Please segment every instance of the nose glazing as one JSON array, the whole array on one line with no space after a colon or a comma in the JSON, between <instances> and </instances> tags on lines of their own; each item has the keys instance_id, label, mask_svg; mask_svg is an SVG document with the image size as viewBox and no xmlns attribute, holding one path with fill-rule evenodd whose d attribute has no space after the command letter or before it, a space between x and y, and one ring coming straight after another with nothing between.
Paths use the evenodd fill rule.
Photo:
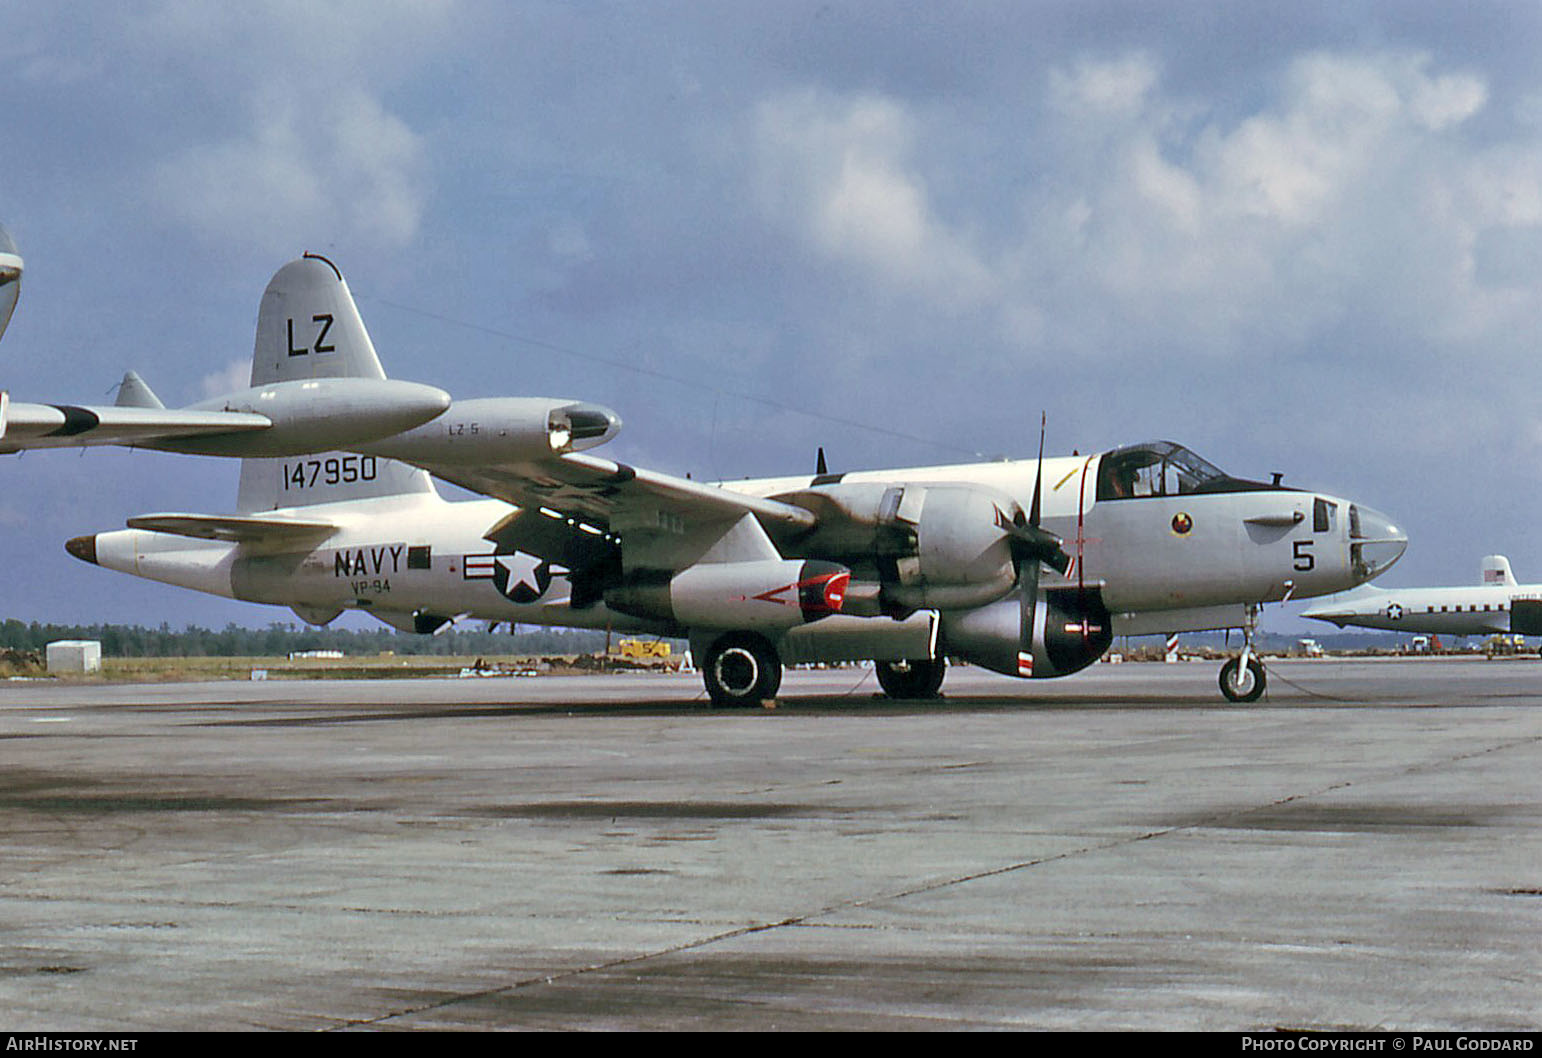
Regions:
<instances>
[{"instance_id":1,"label":"nose glazing","mask_svg":"<svg viewBox=\"0 0 1542 1058\"><path fill-rule=\"evenodd\" d=\"M1352 571L1357 582L1365 582L1378 576L1392 566L1403 554L1407 545L1407 536L1385 515L1373 509L1351 503L1349 510L1350 522L1350 552Z\"/></svg>"}]
</instances>

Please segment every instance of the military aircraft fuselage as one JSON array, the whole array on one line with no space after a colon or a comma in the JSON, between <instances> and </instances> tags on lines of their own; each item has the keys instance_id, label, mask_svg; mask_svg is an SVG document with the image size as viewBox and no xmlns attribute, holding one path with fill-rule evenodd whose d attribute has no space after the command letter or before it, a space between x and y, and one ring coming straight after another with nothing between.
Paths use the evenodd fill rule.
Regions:
<instances>
[{"instance_id":1,"label":"military aircraft fuselage","mask_svg":"<svg viewBox=\"0 0 1542 1058\"><path fill-rule=\"evenodd\" d=\"M1400 556L1406 539L1384 516L1349 500L1229 478L1179 446L1160 443L1082 456L1029 460L726 483L733 491L811 505L873 489L922 513L929 496L953 509L959 485L989 498L1001 510L1029 507L1037 479L1042 481L1043 526L1061 537L1072 561L1064 574L1044 569L1042 588L1096 599L1098 612L1111 615L1115 632L1139 633L1237 625L1243 606L1341 591L1377 575ZM131 529L76 540L70 550L110 568L241 600L290 606L321 618L356 607L406 629L460 618L685 634L689 629L677 620L615 608L593 593L575 603L572 572L550 561L497 546L486 537L516 509L498 500L447 502L432 492L329 504L313 502L324 481L294 516L335 526L329 536L303 545L202 539ZM902 575L868 548L859 525L827 519L819 530L801 537L783 532L776 542L784 558L840 563L851 570L851 588ZM701 589L741 601L780 589L769 583ZM715 598L693 600L691 628L711 620ZM920 563L909 572L923 590L927 569ZM742 627L742 611L733 610L724 627Z\"/></svg>"},{"instance_id":2,"label":"military aircraft fuselage","mask_svg":"<svg viewBox=\"0 0 1542 1058\"><path fill-rule=\"evenodd\" d=\"M1044 459L1042 474L1043 526L1061 538L1073 562L1062 576L1046 570L1041 581L1046 587L1098 588L1105 606L1132 634L1224 626L1204 623L1219 616L1195 611L1318 596L1365 582L1386 569L1401 555L1407 539L1384 515L1346 499L1228 477L1180 445L1160 442L1091 455ZM807 478L727 483L726 488L785 499L814 491L874 483L912 488L958 482L989 489L1028 509L1040 471L1036 459L827 476L811 489Z\"/></svg>"}]
</instances>

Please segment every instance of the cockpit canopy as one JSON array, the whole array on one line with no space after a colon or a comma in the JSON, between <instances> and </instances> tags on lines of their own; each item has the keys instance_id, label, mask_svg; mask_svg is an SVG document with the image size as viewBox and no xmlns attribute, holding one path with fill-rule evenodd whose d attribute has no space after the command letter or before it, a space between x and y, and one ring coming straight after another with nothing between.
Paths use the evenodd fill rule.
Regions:
<instances>
[{"instance_id":1,"label":"cockpit canopy","mask_svg":"<svg viewBox=\"0 0 1542 1058\"><path fill-rule=\"evenodd\" d=\"M1231 477L1184 446L1168 441L1155 441L1116 449L1103 456L1098 474L1097 497L1098 501L1140 498L1176 496L1203 493L1267 490L1278 487Z\"/></svg>"},{"instance_id":2,"label":"cockpit canopy","mask_svg":"<svg viewBox=\"0 0 1542 1058\"><path fill-rule=\"evenodd\" d=\"M0 336L2 336L14 310L19 294L23 263L11 238L4 228L0 226Z\"/></svg>"}]
</instances>

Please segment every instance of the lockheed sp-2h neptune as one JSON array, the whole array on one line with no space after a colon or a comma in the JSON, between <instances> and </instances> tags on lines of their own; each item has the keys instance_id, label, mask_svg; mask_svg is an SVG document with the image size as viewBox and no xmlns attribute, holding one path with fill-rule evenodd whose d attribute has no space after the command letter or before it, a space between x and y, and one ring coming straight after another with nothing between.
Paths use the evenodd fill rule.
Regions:
<instances>
[{"instance_id":1,"label":"lockheed sp-2h neptune","mask_svg":"<svg viewBox=\"0 0 1542 1058\"><path fill-rule=\"evenodd\" d=\"M324 624L346 609L361 609L400 629L426 634L465 618L687 636L713 702L737 706L774 697L786 663L870 660L890 696L935 697L949 656L1017 677L1046 678L1076 673L1103 655L1115 635L1243 627L1244 651L1221 669L1220 688L1232 701L1257 698L1267 677L1251 649L1252 626L1262 603L1338 592L1378 576L1402 555L1407 538L1387 517L1355 501L1231 477L1186 448L1169 442L1138 444L1086 456L1043 458L1013 461L703 483L600 458L588 451L615 436L621 419L593 403L527 397L453 400L431 387L387 380L341 273L326 259L308 254L278 271L261 300L250 390L179 411L165 411L135 375L126 380L118 408L63 407L54 430L34 424L1 440L0 445L128 443L243 458L235 514L162 513L131 518L127 529L74 538L69 553L111 569L239 600L288 606L310 623ZM434 476L480 493L485 499L450 502L438 496ZM114 433L126 409L149 441Z\"/></svg>"}]
</instances>

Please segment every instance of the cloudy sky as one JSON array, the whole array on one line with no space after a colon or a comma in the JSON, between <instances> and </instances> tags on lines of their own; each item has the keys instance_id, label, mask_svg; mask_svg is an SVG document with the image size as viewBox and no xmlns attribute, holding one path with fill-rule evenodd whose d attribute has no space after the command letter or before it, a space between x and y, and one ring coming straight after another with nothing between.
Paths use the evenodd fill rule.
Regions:
<instances>
[{"instance_id":1,"label":"cloudy sky","mask_svg":"<svg viewBox=\"0 0 1542 1058\"><path fill-rule=\"evenodd\" d=\"M819 444L838 470L1032 454L1043 409L1052 451L1093 450L1157 437L1182 441L1230 472L1348 495L1394 515L1413 540L1388 585L1475 581L1482 554L1508 553L1521 580L1542 580L1542 415L1542 6L1530 3L806 3L276 2L0 3L0 215L27 260L26 290L0 352L0 383L19 400L109 403L123 370L135 367L170 405L245 383L260 292L276 268L306 250L328 254L346 273L388 372L464 395L549 395L601 401L626 419L614 456L700 479L811 470ZM213 600L94 569L67 557L62 541L148 511L232 509L235 463L93 449L0 459L1 618L263 625L288 611Z\"/></svg>"}]
</instances>

